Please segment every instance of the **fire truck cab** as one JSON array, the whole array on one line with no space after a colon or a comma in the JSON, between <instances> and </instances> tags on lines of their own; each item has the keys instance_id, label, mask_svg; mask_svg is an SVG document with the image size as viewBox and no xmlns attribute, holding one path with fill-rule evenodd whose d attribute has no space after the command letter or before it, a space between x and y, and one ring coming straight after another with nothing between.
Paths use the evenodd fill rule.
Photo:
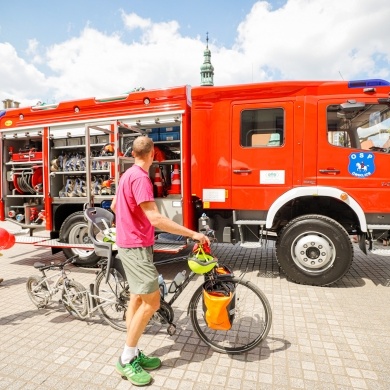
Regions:
<instances>
[{"instance_id":1,"label":"fire truck cab","mask_svg":"<svg viewBox=\"0 0 390 390\"><path fill-rule=\"evenodd\" d=\"M52 239L61 242L65 255L79 254L79 264L93 266L98 259L89 245L83 211L87 204L109 208L120 174L134 162L129 153L133 138L144 134L154 139L157 152L150 174L156 188L156 202L161 212L178 222L193 229L213 230L219 242L239 243L245 247L262 247L270 241L275 241L277 262L291 280L301 284L328 285L340 279L350 268L354 254L354 239L363 252L389 255L390 206L387 202L390 190L390 177L387 170L390 160L390 83L376 79L354 81L304 81L276 82L216 87L178 87L159 90L141 90L119 96L99 99L93 98L32 107L10 109L0 112L1 150L3 154L0 218L17 220L17 216L26 224L37 223L31 215L44 210L46 215L46 229L50 230Z\"/></svg>"}]
</instances>

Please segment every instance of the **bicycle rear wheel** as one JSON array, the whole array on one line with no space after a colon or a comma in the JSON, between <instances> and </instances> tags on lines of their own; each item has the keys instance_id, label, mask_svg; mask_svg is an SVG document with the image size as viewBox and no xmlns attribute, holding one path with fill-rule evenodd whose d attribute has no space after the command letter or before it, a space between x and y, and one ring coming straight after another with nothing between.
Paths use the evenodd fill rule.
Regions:
<instances>
[{"instance_id":1,"label":"bicycle rear wheel","mask_svg":"<svg viewBox=\"0 0 390 390\"><path fill-rule=\"evenodd\" d=\"M45 308L49 302L51 297L43 278L44 277L38 276L30 276L26 283L26 287L28 295L32 302L39 308Z\"/></svg>"},{"instance_id":2,"label":"bicycle rear wheel","mask_svg":"<svg viewBox=\"0 0 390 390\"><path fill-rule=\"evenodd\" d=\"M96 295L96 303L103 318L107 323L115 329L122 331L126 331L126 315L127 305L130 295L127 282L117 270L112 268L110 271L110 276L107 284L106 279L106 271L104 268L97 276L94 287L94 295Z\"/></svg>"},{"instance_id":3,"label":"bicycle rear wheel","mask_svg":"<svg viewBox=\"0 0 390 390\"><path fill-rule=\"evenodd\" d=\"M266 338L269 332L272 321L272 313L270 305L264 293L251 282L233 276L232 280L236 285L235 295L236 293L235 314L231 329L227 331L215 330L208 327L204 319L203 302L203 286L200 286L195 292L190 302L190 316L193 327L198 336L208 345L217 352L231 354L238 354L246 352L254 348Z\"/></svg>"}]
</instances>

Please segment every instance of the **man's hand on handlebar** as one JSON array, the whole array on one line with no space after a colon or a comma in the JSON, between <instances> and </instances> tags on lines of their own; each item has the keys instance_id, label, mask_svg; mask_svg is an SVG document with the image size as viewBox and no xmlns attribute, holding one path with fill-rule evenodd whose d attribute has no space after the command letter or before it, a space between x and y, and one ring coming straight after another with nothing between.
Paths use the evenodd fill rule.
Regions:
<instances>
[{"instance_id":1,"label":"man's hand on handlebar","mask_svg":"<svg viewBox=\"0 0 390 390\"><path fill-rule=\"evenodd\" d=\"M190 238L195 241L201 243L199 244L204 244L206 243L210 245L210 241L209 238L202 233L196 233Z\"/></svg>"}]
</instances>

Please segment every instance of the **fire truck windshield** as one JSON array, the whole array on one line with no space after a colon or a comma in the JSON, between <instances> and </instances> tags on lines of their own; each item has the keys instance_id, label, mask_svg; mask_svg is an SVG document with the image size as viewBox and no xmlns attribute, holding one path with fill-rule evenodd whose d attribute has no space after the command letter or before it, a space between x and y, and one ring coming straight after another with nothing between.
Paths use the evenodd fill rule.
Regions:
<instances>
[{"instance_id":1,"label":"fire truck windshield","mask_svg":"<svg viewBox=\"0 0 390 390\"><path fill-rule=\"evenodd\" d=\"M390 146L390 110L388 105L374 104L369 104L365 105L359 104L355 110L348 108L348 110L343 110L341 105L333 105L329 106L327 111L328 131L328 140L332 145L351 148L357 148L365 150L371 150L388 153Z\"/></svg>"}]
</instances>

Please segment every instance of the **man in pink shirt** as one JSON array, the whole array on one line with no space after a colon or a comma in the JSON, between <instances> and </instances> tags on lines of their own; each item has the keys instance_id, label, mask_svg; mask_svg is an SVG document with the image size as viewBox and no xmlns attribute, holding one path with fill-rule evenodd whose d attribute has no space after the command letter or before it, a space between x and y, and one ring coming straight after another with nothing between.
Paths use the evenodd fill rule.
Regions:
<instances>
[{"instance_id":1,"label":"man in pink shirt","mask_svg":"<svg viewBox=\"0 0 390 390\"><path fill-rule=\"evenodd\" d=\"M186 228L160 214L154 201L153 188L148 172L154 158L154 145L152 139L142 135L134 140L132 154L135 160L135 164L122 175L111 208L116 213L116 243L118 247L118 253L123 265L129 285L131 295L126 315L127 335L123 352L116 365L116 369L121 376L139 386L150 384L152 378L148 371L161 367L161 360L156 357L148 357L138 349L138 342L150 319L160 305L160 294L158 282L158 273L153 263L153 256L154 232L155 227L163 231L192 238L201 243L210 243L208 238L204 235Z\"/></svg>"}]
</instances>

